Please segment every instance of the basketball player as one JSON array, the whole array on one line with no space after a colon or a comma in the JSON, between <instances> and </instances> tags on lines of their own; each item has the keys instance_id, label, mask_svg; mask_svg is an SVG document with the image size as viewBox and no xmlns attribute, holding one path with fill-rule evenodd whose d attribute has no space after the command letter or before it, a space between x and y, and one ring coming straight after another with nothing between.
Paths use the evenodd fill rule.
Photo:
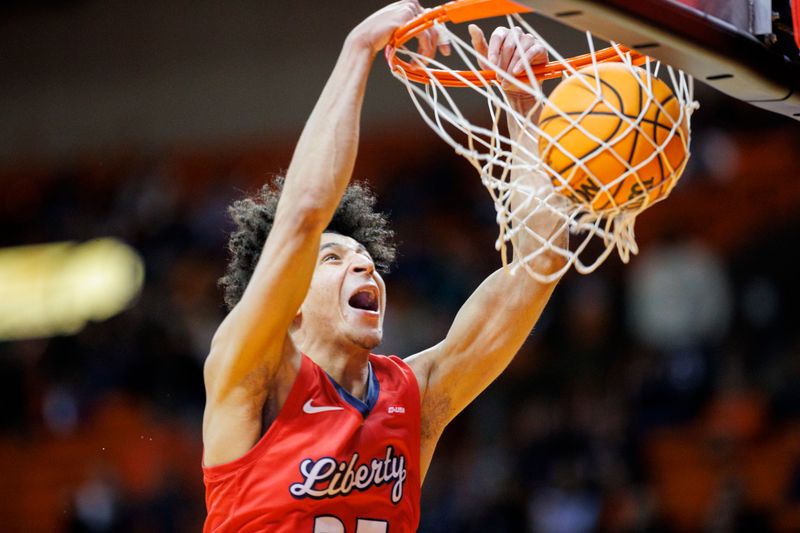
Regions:
<instances>
[{"instance_id":1,"label":"basketball player","mask_svg":"<svg viewBox=\"0 0 800 533\"><path fill-rule=\"evenodd\" d=\"M384 217L372 211L374 199L363 186L348 186L357 150L360 111L369 69L376 53L382 50L394 30L423 11L416 0L400 0L374 13L349 34L333 71L303 131L279 191L265 187L258 198L239 201L231 209L238 228L229 242L234 257L222 282L231 311L214 336L204 372L207 397L203 424L204 474L208 512L205 531L343 533L415 532L419 519L420 488L443 428L503 371L527 337L555 286L542 284L525 275L513 276L501 269L489 276L462 307L444 341L404 360L370 353L380 342L388 296L379 270L392 261L394 251ZM471 30L474 46L510 72L522 61L541 62L545 54L533 38L510 29L497 29L488 42L475 26ZM430 31L419 40L423 53L450 52ZM561 267L557 258L542 254L540 272ZM531 106L523 96L511 95L515 106Z\"/></svg>"}]
</instances>

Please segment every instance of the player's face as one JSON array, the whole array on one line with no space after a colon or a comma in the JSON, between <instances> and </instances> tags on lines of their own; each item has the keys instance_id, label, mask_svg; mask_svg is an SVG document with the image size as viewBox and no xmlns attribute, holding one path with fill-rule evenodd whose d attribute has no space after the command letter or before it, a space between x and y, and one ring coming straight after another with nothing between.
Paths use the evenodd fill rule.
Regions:
<instances>
[{"instance_id":1,"label":"player's face","mask_svg":"<svg viewBox=\"0 0 800 533\"><path fill-rule=\"evenodd\" d=\"M322 233L316 267L308 293L301 309L302 319L310 334L325 338L331 335L336 337L333 341L350 343L365 349L372 349L380 343L382 336L382 327L385 308L385 285L370 256L364 247L352 238L333 233Z\"/></svg>"}]
</instances>

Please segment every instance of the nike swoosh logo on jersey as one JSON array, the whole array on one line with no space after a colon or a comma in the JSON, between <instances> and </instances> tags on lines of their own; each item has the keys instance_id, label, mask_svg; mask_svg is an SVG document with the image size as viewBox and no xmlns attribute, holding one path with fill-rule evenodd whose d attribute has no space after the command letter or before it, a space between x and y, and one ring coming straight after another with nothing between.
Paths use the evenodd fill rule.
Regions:
<instances>
[{"instance_id":1,"label":"nike swoosh logo on jersey","mask_svg":"<svg viewBox=\"0 0 800 533\"><path fill-rule=\"evenodd\" d=\"M312 405L312 400L308 400L303 406L303 412L310 414L320 413L322 412L343 410L344 408L340 406L316 406Z\"/></svg>"}]
</instances>

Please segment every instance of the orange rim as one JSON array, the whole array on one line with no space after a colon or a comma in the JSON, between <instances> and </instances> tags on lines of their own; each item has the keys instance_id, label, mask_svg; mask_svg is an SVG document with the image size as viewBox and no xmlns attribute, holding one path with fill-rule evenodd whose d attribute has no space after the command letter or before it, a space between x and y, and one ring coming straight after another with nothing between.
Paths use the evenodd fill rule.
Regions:
<instances>
[{"instance_id":1,"label":"orange rim","mask_svg":"<svg viewBox=\"0 0 800 533\"><path fill-rule=\"evenodd\" d=\"M426 69L397 57L397 50L411 40L437 23L460 23L498 16L517 13L530 13L532 9L511 0L454 0L427 11L394 32L385 50L386 58L392 70L400 73L412 81L423 84L429 83L433 77L444 86L453 87L464 87L498 79L494 70L458 70ZM642 65L648 57L621 45L616 49L611 47L566 59L565 62L553 61L531 67L532 72L538 81L561 77L566 70L576 70L594 63L623 61L620 53L629 55L634 65ZM515 78L523 82L528 81L527 73L523 73Z\"/></svg>"}]
</instances>

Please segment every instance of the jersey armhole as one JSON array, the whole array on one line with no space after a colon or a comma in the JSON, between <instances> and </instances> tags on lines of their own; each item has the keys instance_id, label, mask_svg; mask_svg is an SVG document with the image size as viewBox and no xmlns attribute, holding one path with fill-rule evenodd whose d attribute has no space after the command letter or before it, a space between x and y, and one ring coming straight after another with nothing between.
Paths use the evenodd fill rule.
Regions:
<instances>
[{"instance_id":1,"label":"jersey armhole","mask_svg":"<svg viewBox=\"0 0 800 533\"><path fill-rule=\"evenodd\" d=\"M387 357L396 364L407 378L410 383L414 388L417 391L418 403L420 399L419 394L419 383L416 375L410 365L403 359L395 355L391 355Z\"/></svg>"},{"instance_id":2,"label":"jersey armhole","mask_svg":"<svg viewBox=\"0 0 800 533\"><path fill-rule=\"evenodd\" d=\"M308 372L308 367L311 361L305 354L301 354L301 364L284 404L268 428L250 449L238 458L227 462L212 466L206 466L201 458L201 462L204 478L208 480L213 480L233 474L242 468L259 458L266 450L269 444L280 434L282 425L278 423L284 418L284 413L292 409L300 395L301 383L305 380L305 376Z\"/></svg>"}]
</instances>

